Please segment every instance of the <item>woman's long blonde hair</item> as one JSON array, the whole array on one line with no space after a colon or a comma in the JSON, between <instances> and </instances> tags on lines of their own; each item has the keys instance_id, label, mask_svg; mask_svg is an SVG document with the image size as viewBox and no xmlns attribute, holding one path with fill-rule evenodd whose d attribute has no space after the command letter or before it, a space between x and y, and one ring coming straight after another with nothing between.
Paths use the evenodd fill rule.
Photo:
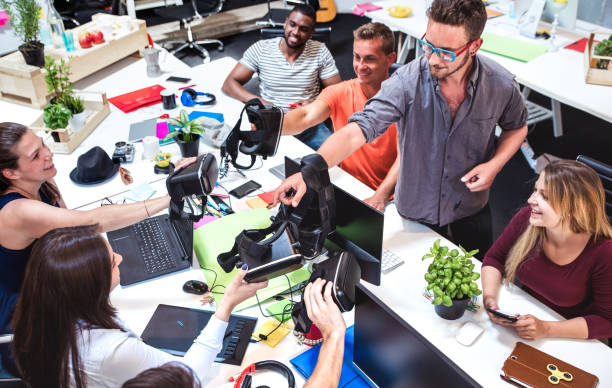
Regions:
<instances>
[{"instance_id":1,"label":"woman's long blonde hair","mask_svg":"<svg viewBox=\"0 0 612 388\"><path fill-rule=\"evenodd\" d=\"M605 212L605 193L600 179L595 171L583 163L570 160L558 160L548 164L543 171L548 202L561 218L561 223L575 233L588 233L596 240L600 238L612 239L612 228ZM528 225L510 251L505 264L505 284L514 283L519 267L534 249L541 249L541 245L546 235L546 228Z\"/></svg>"}]
</instances>

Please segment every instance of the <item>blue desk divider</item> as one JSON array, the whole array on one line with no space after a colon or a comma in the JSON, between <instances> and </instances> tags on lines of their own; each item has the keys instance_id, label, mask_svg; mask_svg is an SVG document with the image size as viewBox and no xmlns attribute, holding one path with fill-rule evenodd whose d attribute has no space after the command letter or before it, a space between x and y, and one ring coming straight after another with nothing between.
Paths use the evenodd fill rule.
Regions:
<instances>
[{"instance_id":1,"label":"blue desk divider","mask_svg":"<svg viewBox=\"0 0 612 388\"><path fill-rule=\"evenodd\" d=\"M356 371L353 366L354 331L354 326L350 326L346 331L343 363L339 385L342 388L368 388L369 386L366 382ZM321 345L319 344L290 360L293 366L306 378L310 377L314 370L318 357Z\"/></svg>"},{"instance_id":2,"label":"blue desk divider","mask_svg":"<svg viewBox=\"0 0 612 388\"><path fill-rule=\"evenodd\" d=\"M193 120L202 117L207 117L215 119L222 123L224 122L224 115L221 113L210 112L198 111L192 111L188 116L190 120Z\"/></svg>"}]
</instances>

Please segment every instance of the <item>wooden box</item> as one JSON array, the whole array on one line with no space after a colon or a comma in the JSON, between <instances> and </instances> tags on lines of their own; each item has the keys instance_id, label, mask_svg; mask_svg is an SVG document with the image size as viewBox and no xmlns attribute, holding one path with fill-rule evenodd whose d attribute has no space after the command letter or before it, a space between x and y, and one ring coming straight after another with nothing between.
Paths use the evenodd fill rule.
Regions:
<instances>
[{"instance_id":1,"label":"wooden box","mask_svg":"<svg viewBox=\"0 0 612 388\"><path fill-rule=\"evenodd\" d=\"M86 117L86 124L77 132L72 132L70 125L66 129L58 130L51 130L47 129L44 123L42 114L30 127L33 131L38 133L53 152L61 154L70 154L103 120L110 112L109 104L105 93L100 93L79 91L74 93L83 98L85 107ZM55 136L51 133L55 131Z\"/></svg>"},{"instance_id":2,"label":"wooden box","mask_svg":"<svg viewBox=\"0 0 612 388\"><path fill-rule=\"evenodd\" d=\"M64 58L70 60L71 70L70 81L75 82L90 75L103 68L139 51L149 44L147 34L145 21L141 20L130 20L129 32L117 33L110 37L105 37L106 42L83 50L78 44L78 35L80 31L97 29L97 22L106 19L118 29L119 21L119 16L104 14L97 14L92 16L92 21L69 31L73 33L76 51L68 52L64 49L57 49L45 45L45 54L57 59ZM46 72L41 68L25 64L21 53L16 52L0 58L0 98L14 102L29 105L38 108L42 108L47 104L48 96L44 76Z\"/></svg>"},{"instance_id":3,"label":"wooden box","mask_svg":"<svg viewBox=\"0 0 612 388\"><path fill-rule=\"evenodd\" d=\"M594 55L593 52L595 44L594 40L596 33L591 33L584 51L584 60L585 82L591 84L595 84L612 86L612 57L607 57ZM596 65L599 59L605 59L609 60L608 69L598 69ZM604 37L609 38L608 33Z\"/></svg>"}]
</instances>

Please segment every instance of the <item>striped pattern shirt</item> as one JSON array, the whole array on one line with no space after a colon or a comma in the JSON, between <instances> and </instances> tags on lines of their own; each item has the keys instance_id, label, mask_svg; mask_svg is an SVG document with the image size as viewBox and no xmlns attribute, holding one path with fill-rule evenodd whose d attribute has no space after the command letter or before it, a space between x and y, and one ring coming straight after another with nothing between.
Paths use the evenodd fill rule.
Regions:
<instances>
[{"instance_id":1,"label":"striped pattern shirt","mask_svg":"<svg viewBox=\"0 0 612 388\"><path fill-rule=\"evenodd\" d=\"M280 50L281 37L258 41L249 47L240 61L240 63L252 71L258 73L260 80L260 95L266 100L271 102L275 105L287 110L289 105L298 101L315 98L320 92L320 81L332 77L339 73L332 55L323 43L309 39L306 43L303 51L294 63L290 64Z\"/></svg>"}]
</instances>

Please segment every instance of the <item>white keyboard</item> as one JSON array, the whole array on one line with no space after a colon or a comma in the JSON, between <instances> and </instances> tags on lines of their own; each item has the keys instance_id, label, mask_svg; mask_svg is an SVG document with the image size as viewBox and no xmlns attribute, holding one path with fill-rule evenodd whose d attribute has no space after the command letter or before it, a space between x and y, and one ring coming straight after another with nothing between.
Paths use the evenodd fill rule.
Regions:
<instances>
[{"instance_id":1,"label":"white keyboard","mask_svg":"<svg viewBox=\"0 0 612 388\"><path fill-rule=\"evenodd\" d=\"M405 262L405 260L397 255L391 251L387 249L383 249L382 261L381 265L383 275L388 273L399 266Z\"/></svg>"}]
</instances>

